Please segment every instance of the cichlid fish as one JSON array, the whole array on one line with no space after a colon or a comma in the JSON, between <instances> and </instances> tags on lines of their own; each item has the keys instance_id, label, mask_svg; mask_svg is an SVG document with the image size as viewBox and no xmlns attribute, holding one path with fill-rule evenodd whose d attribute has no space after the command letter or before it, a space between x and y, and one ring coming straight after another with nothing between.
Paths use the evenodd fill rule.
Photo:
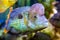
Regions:
<instances>
[{"instance_id":1,"label":"cichlid fish","mask_svg":"<svg viewBox=\"0 0 60 40\"><path fill-rule=\"evenodd\" d=\"M38 29L46 28L48 26L48 22L44 15L43 16L38 15L37 13L36 15L34 14L34 15L31 15L31 13L29 12L31 8L27 6L26 7L20 7L20 8L17 8L12 11L10 15L10 18L9 17L8 24L6 25L6 29L12 32L12 33L24 33L24 32L30 32L30 31L38 30ZM31 21L31 18L30 17L32 17L32 19L34 19L34 21ZM34 15L35 15L35 16ZM33 17L32 16L33 16Z\"/></svg>"}]
</instances>

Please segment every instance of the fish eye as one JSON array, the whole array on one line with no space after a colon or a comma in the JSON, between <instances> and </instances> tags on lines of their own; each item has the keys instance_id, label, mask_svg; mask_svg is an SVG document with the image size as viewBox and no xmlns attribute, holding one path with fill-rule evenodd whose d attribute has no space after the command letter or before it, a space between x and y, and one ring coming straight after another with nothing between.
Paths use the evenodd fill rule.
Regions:
<instances>
[{"instance_id":1,"label":"fish eye","mask_svg":"<svg viewBox=\"0 0 60 40\"><path fill-rule=\"evenodd\" d=\"M34 18L37 18L37 16L34 16Z\"/></svg>"},{"instance_id":2,"label":"fish eye","mask_svg":"<svg viewBox=\"0 0 60 40\"><path fill-rule=\"evenodd\" d=\"M18 19L22 19L23 18L22 14L19 14L18 17Z\"/></svg>"}]
</instances>

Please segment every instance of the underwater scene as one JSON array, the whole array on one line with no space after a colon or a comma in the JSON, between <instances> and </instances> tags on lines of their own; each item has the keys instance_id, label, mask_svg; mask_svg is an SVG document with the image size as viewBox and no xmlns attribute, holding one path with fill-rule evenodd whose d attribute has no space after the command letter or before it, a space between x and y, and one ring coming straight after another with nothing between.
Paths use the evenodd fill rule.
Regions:
<instances>
[{"instance_id":1,"label":"underwater scene","mask_svg":"<svg viewBox=\"0 0 60 40\"><path fill-rule=\"evenodd\" d=\"M59 15L60 11L60 0L0 0L0 40L60 40L60 13Z\"/></svg>"}]
</instances>

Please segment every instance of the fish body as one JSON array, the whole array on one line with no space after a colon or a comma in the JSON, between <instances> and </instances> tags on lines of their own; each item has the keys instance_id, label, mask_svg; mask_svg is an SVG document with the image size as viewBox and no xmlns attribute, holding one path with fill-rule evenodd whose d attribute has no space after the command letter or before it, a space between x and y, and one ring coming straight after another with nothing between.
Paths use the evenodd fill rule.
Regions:
<instances>
[{"instance_id":1,"label":"fish body","mask_svg":"<svg viewBox=\"0 0 60 40\"><path fill-rule=\"evenodd\" d=\"M40 29L45 28L48 26L48 22L46 18L44 17L46 16L41 16L41 17L37 15L39 14L35 15L37 18L33 18L32 16L32 18L36 20L32 21L31 22L30 16L30 12L29 14L30 8L31 7L26 7L28 6L24 7L17 8L11 12L10 16L10 20L9 18L8 23L6 27L7 30L11 30L11 32L15 33L15 32L19 33L20 32L21 33L28 32ZM40 19L41 19L41 20L40 21ZM46 19L46 20L45 21L45 19Z\"/></svg>"}]
</instances>

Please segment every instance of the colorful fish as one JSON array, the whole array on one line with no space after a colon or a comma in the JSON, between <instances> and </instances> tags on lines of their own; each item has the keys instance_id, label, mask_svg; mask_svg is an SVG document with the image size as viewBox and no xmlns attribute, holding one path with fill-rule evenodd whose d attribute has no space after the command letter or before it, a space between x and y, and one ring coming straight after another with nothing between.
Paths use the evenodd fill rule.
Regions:
<instances>
[{"instance_id":1,"label":"colorful fish","mask_svg":"<svg viewBox=\"0 0 60 40\"><path fill-rule=\"evenodd\" d=\"M24 32L30 32L30 31L39 30L39 29L46 28L48 26L48 22L44 15L43 16L40 16L36 11L37 14L36 15L35 14L30 16L31 13L29 12L30 11L30 7L28 7L26 6L26 7L20 7L20 8L17 8L12 11L10 15L10 19L8 20L8 24L6 25L6 29L12 32L12 33L15 33L16 32L16 33L24 33ZM30 17L32 17L34 19L34 21L31 21L31 18ZM35 16L34 15L35 15ZM32 16L33 16L33 17Z\"/></svg>"}]
</instances>

